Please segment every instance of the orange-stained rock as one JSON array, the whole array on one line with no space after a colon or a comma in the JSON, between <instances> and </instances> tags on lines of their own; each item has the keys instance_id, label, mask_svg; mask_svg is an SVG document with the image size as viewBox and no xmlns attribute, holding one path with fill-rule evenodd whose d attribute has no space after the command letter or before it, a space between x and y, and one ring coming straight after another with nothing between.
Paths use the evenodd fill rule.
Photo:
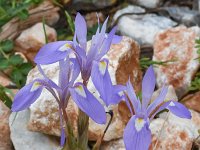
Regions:
<instances>
[{"instance_id":1,"label":"orange-stained rock","mask_svg":"<svg viewBox=\"0 0 200 150\"><path fill-rule=\"evenodd\" d=\"M153 60L156 61L174 61L163 66L161 65L154 67L157 77L157 84L160 88L163 84L165 80L167 84L171 84L174 87L179 98L186 94L190 85L192 79L194 75L197 71L199 67L199 63L196 59L198 56L197 52L197 48L195 48L195 39L199 37L200 33L200 31L199 27L195 27L187 28L183 26L179 26L179 27L169 29L162 32L156 35L154 45L154 51Z\"/></svg>"},{"instance_id":2,"label":"orange-stained rock","mask_svg":"<svg viewBox=\"0 0 200 150\"><path fill-rule=\"evenodd\" d=\"M11 84L12 83L9 78L2 73L0 71L0 85L5 86L7 86Z\"/></svg>"},{"instance_id":3,"label":"orange-stained rock","mask_svg":"<svg viewBox=\"0 0 200 150\"><path fill-rule=\"evenodd\" d=\"M17 51L22 52L29 60L33 61L34 58L37 53L42 46L46 43L45 40L45 36L44 32L43 25L42 23L38 23L32 26L32 27L27 29L22 32L18 38L17 38L15 43L16 45L14 49ZM57 37L57 33L56 33L55 29L52 28L46 25L45 26L46 32L48 40L48 42L51 42L56 41Z\"/></svg>"},{"instance_id":4,"label":"orange-stained rock","mask_svg":"<svg viewBox=\"0 0 200 150\"><path fill-rule=\"evenodd\" d=\"M112 45L110 50L107 56L105 56L109 58L110 63L109 67L109 71L111 75L111 79L114 84L116 84L116 82L125 84L128 80L128 76L130 75L134 84L135 89L140 89L141 71L139 68L139 47L136 42L131 39L127 37L123 37L122 41L118 44ZM60 136L60 127L58 111L58 106L55 100L52 96L48 91L44 89L43 92L36 102L30 107L31 112L30 115L29 125L28 126L31 131L37 131L49 134L54 135ZM108 109L113 109L114 115L112 122L105 135L104 140L107 141L118 138L122 137L123 131L125 124L122 119L118 112L117 104L116 106L112 106ZM89 140L96 140L102 134L105 129L106 125L99 125L90 119L89 122ZM70 119L74 128L75 132L77 131L76 126L78 111L78 109L76 105L71 98L66 111ZM59 71L58 64L52 64L48 66L44 66L44 71L48 76L50 78L57 83L58 81L58 75ZM36 78L41 77L40 73L38 71L35 67L29 74L27 80L27 84ZM97 93L90 80L87 87L96 95ZM127 74L123 74L124 69ZM122 66L121 63L128 66ZM107 120L108 122L110 117L109 115Z\"/></svg>"},{"instance_id":5,"label":"orange-stained rock","mask_svg":"<svg viewBox=\"0 0 200 150\"><path fill-rule=\"evenodd\" d=\"M122 42L119 44L113 44L107 55L108 55L109 60L113 60L110 63L114 70L117 85L118 84L126 84L130 76L130 79L133 85L136 92L139 92L141 88L142 73L139 65L140 49L140 48L137 42L136 42L130 38L124 36Z\"/></svg>"},{"instance_id":6,"label":"orange-stained rock","mask_svg":"<svg viewBox=\"0 0 200 150\"><path fill-rule=\"evenodd\" d=\"M9 121L10 112L9 108L6 107L4 103L0 100L0 150L10 150L14 149L12 147L12 143L10 138L10 134Z\"/></svg>"},{"instance_id":7,"label":"orange-stained rock","mask_svg":"<svg viewBox=\"0 0 200 150\"><path fill-rule=\"evenodd\" d=\"M191 111L192 115L192 119L191 120L187 119L182 119L177 117L171 113L168 114L166 113L161 114L160 118L156 119L151 122L150 128L152 132L152 142L150 148L150 150L154 150L153 149L156 143L156 150L190 150L192 146L193 141L198 135L198 130L200 126L200 114L194 111ZM167 115L169 115L168 117L167 119Z\"/></svg>"},{"instance_id":8,"label":"orange-stained rock","mask_svg":"<svg viewBox=\"0 0 200 150\"><path fill-rule=\"evenodd\" d=\"M184 105L188 107L190 109L192 109L198 112L200 112L200 106L199 108L200 104L200 91L193 94L190 94L183 98L181 101L183 101Z\"/></svg>"}]
</instances>

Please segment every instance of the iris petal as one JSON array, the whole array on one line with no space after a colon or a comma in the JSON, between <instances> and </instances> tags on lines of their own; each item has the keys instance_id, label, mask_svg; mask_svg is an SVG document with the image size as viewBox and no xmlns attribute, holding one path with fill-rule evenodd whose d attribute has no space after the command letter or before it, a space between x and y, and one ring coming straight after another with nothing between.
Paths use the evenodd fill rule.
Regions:
<instances>
[{"instance_id":1,"label":"iris petal","mask_svg":"<svg viewBox=\"0 0 200 150\"><path fill-rule=\"evenodd\" d=\"M78 39L79 44L80 44L83 49L86 49L87 39L86 40L87 34L87 28L85 20L80 14L81 13L77 13L75 20L75 32Z\"/></svg>"},{"instance_id":2,"label":"iris petal","mask_svg":"<svg viewBox=\"0 0 200 150\"><path fill-rule=\"evenodd\" d=\"M142 119L142 122L138 122L137 119L140 119L135 116L132 116L124 130L124 134L123 137L126 149L127 150L148 150L149 147L151 142L151 132L149 128L149 124L146 120Z\"/></svg>"},{"instance_id":3,"label":"iris petal","mask_svg":"<svg viewBox=\"0 0 200 150\"><path fill-rule=\"evenodd\" d=\"M116 44L120 43L121 39L122 41L122 36L114 35L112 40L112 44Z\"/></svg>"},{"instance_id":4,"label":"iris petal","mask_svg":"<svg viewBox=\"0 0 200 150\"><path fill-rule=\"evenodd\" d=\"M178 102L172 101L170 101L168 107L167 105L167 109L175 115L181 118L184 118L191 119L191 112L182 104Z\"/></svg>"},{"instance_id":5,"label":"iris petal","mask_svg":"<svg viewBox=\"0 0 200 150\"><path fill-rule=\"evenodd\" d=\"M142 85L142 107L144 111L147 107L149 103L155 88L155 83L156 81L154 71L152 66L150 66L146 72L143 78Z\"/></svg>"},{"instance_id":6,"label":"iris petal","mask_svg":"<svg viewBox=\"0 0 200 150\"><path fill-rule=\"evenodd\" d=\"M37 54L34 60L35 63L43 65L48 64L54 63L65 58L67 54L68 52L69 54L70 49L71 48L67 48L67 50L65 51L60 51L59 48L60 48L67 43L71 44L71 42L67 41L59 41L55 42L49 43L43 46ZM68 49L69 51L67 51Z\"/></svg>"},{"instance_id":7,"label":"iris petal","mask_svg":"<svg viewBox=\"0 0 200 150\"><path fill-rule=\"evenodd\" d=\"M27 108L33 103L35 102L40 95L42 91L42 86L39 87L34 90L30 90L33 88L35 82L39 82L37 81L36 80L32 82L25 86L18 92L14 98L14 99L11 110L14 112L21 111Z\"/></svg>"},{"instance_id":8,"label":"iris petal","mask_svg":"<svg viewBox=\"0 0 200 150\"><path fill-rule=\"evenodd\" d=\"M129 79L126 85L126 90L129 98L133 106L135 114L136 113L138 113L141 109L141 105L139 100L138 100L132 85L130 79Z\"/></svg>"},{"instance_id":9,"label":"iris petal","mask_svg":"<svg viewBox=\"0 0 200 150\"><path fill-rule=\"evenodd\" d=\"M160 105L164 100L167 94L168 88L169 87L164 86L161 90L161 91L158 97L151 103L147 109L147 112L149 116L152 112L152 111L156 109L156 107Z\"/></svg>"},{"instance_id":10,"label":"iris petal","mask_svg":"<svg viewBox=\"0 0 200 150\"><path fill-rule=\"evenodd\" d=\"M69 89L71 94L72 98L74 101L83 112L84 112L92 119L97 123L100 124L105 124L106 122L106 114L104 108L101 104L88 90L82 83L76 83L74 87Z\"/></svg>"}]
</instances>

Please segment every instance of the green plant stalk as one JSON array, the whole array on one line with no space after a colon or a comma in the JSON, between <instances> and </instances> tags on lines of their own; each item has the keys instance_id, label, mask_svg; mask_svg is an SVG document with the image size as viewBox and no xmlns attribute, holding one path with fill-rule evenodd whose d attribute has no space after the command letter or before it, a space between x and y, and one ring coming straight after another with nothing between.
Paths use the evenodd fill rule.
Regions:
<instances>
[{"instance_id":1,"label":"green plant stalk","mask_svg":"<svg viewBox=\"0 0 200 150\"><path fill-rule=\"evenodd\" d=\"M8 61L9 57L0 47L0 52L3 56L4 57L5 57Z\"/></svg>"},{"instance_id":2,"label":"green plant stalk","mask_svg":"<svg viewBox=\"0 0 200 150\"><path fill-rule=\"evenodd\" d=\"M0 86L0 100L9 108L11 108L12 102L11 98L6 94L5 88L1 85Z\"/></svg>"},{"instance_id":3,"label":"green plant stalk","mask_svg":"<svg viewBox=\"0 0 200 150\"><path fill-rule=\"evenodd\" d=\"M65 11L65 13L66 19L69 25L70 29L72 33L73 35L75 31L75 28L73 20L67 11Z\"/></svg>"},{"instance_id":4,"label":"green plant stalk","mask_svg":"<svg viewBox=\"0 0 200 150\"><path fill-rule=\"evenodd\" d=\"M78 122L78 148L81 150L87 150L88 146L88 132L89 122L89 118L83 111L79 109Z\"/></svg>"},{"instance_id":5,"label":"green plant stalk","mask_svg":"<svg viewBox=\"0 0 200 150\"><path fill-rule=\"evenodd\" d=\"M63 150L76 150L77 148L77 142L73 132L73 127L72 129L71 123L67 116L67 114L65 110L66 109L62 109L65 122L65 126L64 124L65 130L65 135L67 135L66 142L64 147Z\"/></svg>"},{"instance_id":6,"label":"green plant stalk","mask_svg":"<svg viewBox=\"0 0 200 150\"><path fill-rule=\"evenodd\" d=\"M89 121L89 117L80 109L79 108L78 123L78 146L79 150L87 150L88 146L88 133ZM83 83L86 87L87 85L87 81L83 81Z\"/></svg>"},{"instance_id":7,"label":"green plant stalk","mask_svg":"<svg viewBox=\"0 0 200 150\"><path fill-rule=\"evenodd\" d=\"M99 150L101 146L101 144L105 135L105 134L107 131L113 119L113 112L111 111L109 112L105 112L109 114L110 114L110 119L103 133L97 140L95 144L96 145L94 145L92 150Z\"/></svg>"},{"instance_id":8,"label":"green plant stalk","mask_svg":"<svg viewBox=\"0 0 200 150\"><path fill-rule=\"evenodd\" d=\"M43 22L43 27L45 38L45 42L47 45L48 41L45 25L45 18L43 16L42 24Z\"/></svg>"}]
</instances>

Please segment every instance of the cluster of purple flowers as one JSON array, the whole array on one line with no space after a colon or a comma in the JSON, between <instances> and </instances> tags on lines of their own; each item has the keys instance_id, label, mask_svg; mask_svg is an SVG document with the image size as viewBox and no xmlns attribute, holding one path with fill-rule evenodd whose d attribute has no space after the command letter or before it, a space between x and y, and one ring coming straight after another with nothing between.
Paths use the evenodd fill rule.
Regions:
<instances>
[{"instance_id":1,"label":"cluster of purple flowers","mask_svg":"<svg viewBox=\"0 0 200 150\"><path fill-rule=\"evenodd\" d=\"M101 27L97 29L96 34L92 36L91 45L88 49L87 44L87 26L84 18L78 13L75 19L75 33L73 41L59 41L46 44L39 51L34 60L40 72L44 77L40 79L37 79L23 87L16 95L12 107L12 112L20 111L28 108L31 104L35 102L42 92L42 89L45 88L54 96L59 105L60 118L62 126L64 120L62 111L67 107L70 96L81 110L97 123L102 124L106 124L106 113L104 107L97 99L87 88L87 84L90 76L95 87L106 106L117 104L122 100L125 100L131 112L132 116L124 131L124 141L127 150L144 150L148 149L151 139L151 133L149 127L150 120L159 112L164 109L167 109L179 117L187 118L191 117L190 112L180 103L172 101L164 101L167 91L167 87L164 86L157 99L150 103L151 96L155 88L155 77L152 66L150 67L144 77L142 84L142 103L136 95L130 81L127 82L126 86L112 84L108 69L109 60L103 57L108 51L112 43L118 43L122 38L116 35L115 36L116 26L108 33L106 33L106 28L108 17ZM59 82L57 84L47 77L43 71L41 65L46 65L58 62L60 67L59 74ZM64 128L62 128L61 144L63 145L65 140ZM81 74L82 82L76 82L76 78Z\"/></svg>"}]
</instances>

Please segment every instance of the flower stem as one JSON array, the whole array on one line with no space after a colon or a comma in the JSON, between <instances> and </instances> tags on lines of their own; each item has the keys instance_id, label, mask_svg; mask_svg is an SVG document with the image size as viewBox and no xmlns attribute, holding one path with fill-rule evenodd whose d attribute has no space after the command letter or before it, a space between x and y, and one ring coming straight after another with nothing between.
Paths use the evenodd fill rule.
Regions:
<instances>
[{"instance_id":1,"label":"flower stem","mask_svg":"<svg viewBox=\"0 0 200 150\"><path fill-rule=\"evenodd\" d=\"M89 122L89 118L83 111L79 109L78 124L78 145L81 150L87 150L88 144L88 132Z\"/></svg>"},{"instance_id":2,"label":"flower stem","mask_svg":"<svg viewBox=\"0 0 200 150\"><path fill-rule=\"evenodd\" d=\"M88 146L88 133L89 121L89 117L80 109L79 108L78 123L78 145L79 149L83 150L87 150ZM83 83L87 88L87 81L83 81Z\"/></svg>"},{"instance_id":3,"label":"flower stem","mask_svg":"<svg viewBox=\"0 0 200 150\"><path fill-rule=\"evenodd\" d=\"M62 107L62 111L65 122L65 126L64 124L65 130L65 135L67 136L65 145L63 149L64 150L76 150L77 146L77 142L73 132L73 128L72 128L70 120L69 120L65 109Z\"/></svg>"},{"instance_id":4,"label":"flower stem","mask_svg":"<svg viewBox=\"0 0 200 150\"><path fill-rule=\"evenodd\" d=\"M110 114L110 119L103 133L103 135L101 135L101 136L97 141L92 150L99 150L104 137L106 132L107 132L108 129L112 121L113 117L113 112L111 109L109 112L105 112L109 114Z\"/></svg>"}]
</instances>

